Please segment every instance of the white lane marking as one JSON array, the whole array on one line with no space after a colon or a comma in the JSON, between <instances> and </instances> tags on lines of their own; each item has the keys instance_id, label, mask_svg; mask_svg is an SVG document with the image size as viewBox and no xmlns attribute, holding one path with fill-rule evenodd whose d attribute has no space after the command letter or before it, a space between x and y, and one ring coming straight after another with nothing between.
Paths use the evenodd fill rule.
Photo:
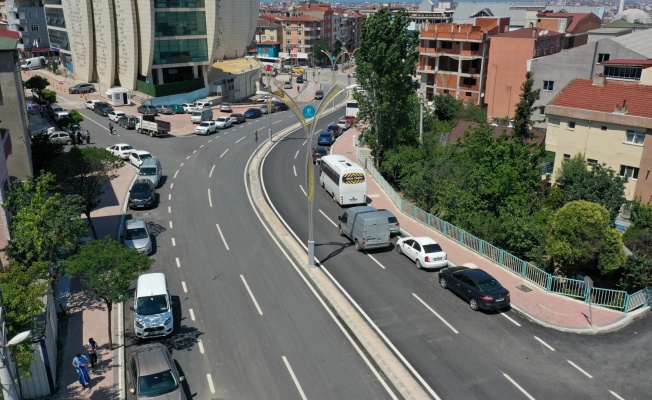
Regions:
<instances>
[{"instance_id":1,"label":"white lane marking","mask_svg":"<svg viewBox=\"0 0 652 400\"><path fill-rule=\"evenodd\" d=\"M171 192L168 197L168 201L172 200L171 199Z\"/></svg>"},{"instance_id":2,"label":"white lane marking","mask_svg":"<svg viewBox=\"0 0 652 400\"><path fill-rule=\"evenodd\" d=\"M196 150L194 150L193 153L194 154L198 151Z\"/></svg>"},{"instance_id":3,"label":"white lane marking","mask_svg":"<svg viewBox=\"0 0 652 400\"><path fill-rule=\"evenodd\" d=\"M307 400L307 398L303 390L294 373L289 363L289 362L285 356L282 356L283 362L284 360L285 365L289 372L297 388L302 399Z\"/></svg>"},{"instance_id":4,"label":"white lane marking","mask_svg":"<svg viewBox=\"0 0 652 400\"><path fill-rule=\"evenodd\" d=\"M297 167L293 165L294 176L296 177L297 175L296 168Z\"/></svg>"},{"instance_id":5,"label":"white lane marking","mask_svg":"<svg viewBox=\"0 0 652 400\"><path fill-rule=\"evenodd\" d=\"M207 142L209 143L213 142L212 141L212 139Z\"/></svg>"},{"instance_id":6,"label":"white lane marking","mask_svg":"<svg viewBox=\"0 0 652 400\"><path fill-rule=\"evenodd\" d=\"M180 282L182 283L182 286L184 293L188 293L187 287L185 281Z\"/></svg>"},{"instance_id":7,"label":"white lane marking","mask_svg":"<svg viewBox=\"0 0 652 400\"><path fill-rule=\"evenodd\" d=\"M173 225L172 221L169 221L170 230L171 229L173 229Z\"/></svg>"},{"instance_id":8,"label":"white lane marking","mask_svg":"<svg viewBox=\"0 0 652 400\"><path fill-rule=\"evenodd\" d=\"M578 370L582 373L589 378L593 379L592 375L591 375L585 371L577 365L571 361L569 360L567 360L567 362Z\"/></svg>"},{"instance_id":9,"label":"white lane marking","mask_svg":"<svg viewBox=\"0 0 652 400\"><path fill-rule=\"evenodd\" d=\"M273 122L273 124L281 123L282 122L280 119L279 121Z\"/></svg>"},{"instance_id":10,"label":"white lane marking","mask_svg":"<svg viewBox=\"0 0 652 400\"><path fill-rule=\"evenodd\" d=\"M616 393L610 390L609 389L610 394L611 394L615 397L620 400L625 400L625 399Z\"/></svg>"},{"instance_id":11,"label":"white lane marking","mask_svg":"<svg viewBox=\"0 0 652 400\"><path fill-rule=\"evenodd\" d=\"M203 148L205 145L202 144L200 147L201 148Z\"/></svg>"},{"instance_id":12,"label":"white lane marking","mask_svg":"<svg viewBox=\"0 0 652 400\"><path fill-rule=\"evenodd\" d=\"M188 160L190 157L191 156L187 156L186 160Z\"/></svg>"},{"instance_id":13,"label":"white lane marking","mask_svg":"<svg viewBox=\"0 0 652 400\"><path fill-rule=\"evenodd\" d=\"M417 295L414 293L412 293L415 298L420 302L431 312L447 326L456 334L460 333L449 323L433 309L424 301Z\"/></svg>"},{"instance_id":14,"label":"white lane marking","mask_svg":"<svg viewBox=\"0 0 652 400\"><path fill-rule=\"evenodd\" d=\"M178 173L179 173L179 171L178 169L175 173L173 178L176 178Z\"/></svg>"},{"instance_id":15,"label":"white lane marking","mask_svg":"<svg viewBox=\"0 0 652 400\"><path fill-rule=\"evenodd\" d=\"M192 321L195 321L195 317L193 309L189 309L189 311L191 318Z\"/></svg>"},{"instance_id":16,"label":"white lane marking","mask_svg":"<svg viewBox=\"0 0 652 400\"><path fill-rule=\"evenodd\" d=\"M501 371L501 372L505 377L507 379L518 389L529 399L531 400L535 400L536 399L532 396L526 391L515 381L508 375Z\"/></svg>"},{"instance_id":17,"label":"white lane marking","mask_svg":"<svg viewBox=\"0 0 652 400\"><path fill-rule=\"evenodd\" d=\"M176 266L179 268L180 268L180 261L178 257L175 257Z\"/></svg>"},{"instance_id":18,"label":"white lane marking","mask_svg":"<svg viewBox=\"0 0 652 400\"><path fill-rule=\"evenodd\" d=\"M176 243L175 238L171 238L172 243L173 247L176 247Z\"/></svg>"},{"instance_id":19,"label":"white lane marking","mask_svg":"<svg viewBox=\"0 0 652 400\"><path fill-rule=\"evenodd\" d=\"M219 224L216 224L217 229L222 239L226 249L229 250L229 247L224 237L220 228Z\"/></svg>"},{"instance_id":20,"label":"white lane marking","mask_svg":"<svg viewBox=\"0 0 652 400\"><path fill-rule=\"evenodd\" d=\"M245 139L245 137L242 137L242 138L238 140L235 142L236 144Z\"/></svg>"},{"instance_id":21,"label":"white lane marking","mask_svg":"<svg viewBox=\"0 0 652 400\"><path fill-rule=\"evenodd\" d=\"M207 374L207 378L210 390L213 395L215 392L215 390L212 379L211 374Z\"/></svg>"},{"instance_id":22,"label":"white lane marking","mask_svg":"<svg viewBox=\"0 0 652 400\"><path fill-rule=\"evenodd\" d=\"M211 191L209 187L208 190L208 196L209 204L211 208L213 207L212 202L211 195Z\"/></svg>"},{"instance_id":23,"label":"white lane marking","mask_svg":"<svg viewBox=\"0 0 652 400\"><path fill-rule=\"evenodd\" d=\"M548 348L549 350L554 351L555 351L555 349L544 341L543 340L536 336L534 336L535 339L542 344Z\"/></svg>"},{"instance_id":24,"label":"white lane marking","mask_svg":"<svg viewBox=\"0 0 652 400\"><path fill-rule=\"evenodd\" d=\"M319 211L331 224L333 224L335 227L339 226L331 220L320 208Z\"/></svg>"},{"instance_id":25,"label":"white lane marking","mask_svg":"<svg viewBox=\"0 0 652 400\"><path fill-rule=\"evenodd\" d=\"M168 213L171 213L171 206L168 206Z\"/></svg>"},{"instance_id":26,"label":"white lane marking","mask_svg":"<svg viewBox=\"0 0 652 400\"><path fill-rule=\"evenodd\" d=\"M385 267L377 260L371 255L365 252L365 254L369 257L378 265L383 269L385 269Z\"/></svg>"},{"instance_id":27,"label":"white lane marking","mask_svg":"<svg viewBox=\"0 0 652 400\"><path fill-rule=\"evenodd\" d=\"M170 185L170 189L172 189L174 184L175 183L171 183Z\"/></svg>"},{"instance_id":28,"label":"white lane marking","mask_svg":"<svg viewBox=\"0 0 652 400\"><path fill-rule=\"evenodd\" d=\"M302 145L302 146L306 145L307 141L307 140L303 142Z\"/></svg>"},{"instance_id":29,"label":"white lane marking","mask_svg":"<svg viewBox=\"0 0 652 400\"><path fill-rule=\"evenodd\" d=\"M227 153L229 149L228 148L220 155L220 159L221 158Z\"/></svg>"},{"instance_id":30,"label":"white lane marking","mask_svg":"<svg viewBox=\"0 0 652 400\"><path fill-rule=\"evenodd\" d=\"M299 185L302 192L303 192L304 196L307 196L307 194L302 186L303 185Z\"/></svg>"},{"instance_id":31,"label":"white lane marking","mask_svg":"<svg viewBox=\"0 0 652 400\"><path fill-rule=\"evenodd\" d=\"M216 165L213 165L211 169L209 174L209 178L211 178Z\"/></svg>"},{"instance_id":32,"label":"white lane marking","mask_svg":"<svg viewBox=\"0 0 652 400\"><path fill-rule=\"evenodd\" d=\"M262 317L263 313L256 300L249 286L248 285L246 280L243 275L240 275L241 278L245 287L251 298L258 312Z\"/></svg>"},{"instance_id":33,"label":"white lane marking","mask_svg":"<svg viewBox=\"0 0 652 400\"><path fill-rule=\"evenodd\" d=\"M297 159L298 155L300 151L301 150L297 150L297 152L295 154L294 159Z\"/></svg>"},{"instance_id":34,"label":"white lane marking","mask_svg":"<svg viewBox=\"0 0 652 400\"><path fill-rule=\"evenodd\" d=\"M205 353L202 341L198 337L198 343L199 349L201 354L204 354Z\"/></svg>"},{"instance_id":35,"label":"white lane marking","mask_svg":"<svg viewBox=\"0 0 652 400\"><path fill-rule=\"evenodd\" d=\"M522 326L518 322L507 315L506 314L505 312L501 312L500 314L517 326L519 327Z\"/></svg>"}]
</instances>

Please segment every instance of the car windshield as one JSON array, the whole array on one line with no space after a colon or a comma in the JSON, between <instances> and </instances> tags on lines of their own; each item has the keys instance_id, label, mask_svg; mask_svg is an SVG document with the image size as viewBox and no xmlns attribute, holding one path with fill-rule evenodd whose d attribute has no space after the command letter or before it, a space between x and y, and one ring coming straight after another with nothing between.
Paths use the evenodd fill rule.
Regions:
<instances>
[{"instance_id":1,"label":"car windshield","mask_svg":"<svg viewBox=\"0 0 652 400\"><path fill-rule=\"evenodd\" d=\"M140 169L139 175L146 176L152 176L156 175L156 168L152 167L144 167Z\"/></svg>"},{"instance_id":2,"label":"car windshield","mask_svg":"<svg viewBox=\"0 0 652 400\"><path fill-rule=\"evenodd\" d=\"M479 284L481 291L485 292L489 292L497 290L501 288L503 288L502 287L499 282L494 279L487 279L489 280L480 281Z\"/></svg>"},{"instance_id":3,"label":"car windshield","mask_svg":"<svg viewBox=\"0 0 652 400\"><path fill-rule=\"evenodd\" d=\"M134 193L139 193L141 194L150 192L149 191L149 185L146 183L137 183L139 184L134 184L132 191Z\"/></svg>"},{"instance_id":4,"label":"car windshield","mask_svg":"<svg viewBox=\"0 0 652 400\"><path fill-rule=\"evenodd\" d=\"M206 127L210 125L206 122L203 122L198 126L202 127Z\"/></svg>"},{"instance_id":5,"label":"car windshield","mask_svg":"<svg viewBox=\"0 0 652 400\"><path fill-rule=\"evenodd\" d=\"M147 153L145 154L141 154L140 156L140 160L144 160L146 159L153 158L153 156L151 154Z\"/></svg>"},{"instance_id":6,"label":"car windshield","mask_svg":"<svg viewBox=\"0 0 652 400\"><path fill-rule=\"evenodd\" d=\"M200 112L196 112L198 111L194 112L193 111L192 116L200 116L203 114Z\"/></svg>"},{"instance_id":7,"label":"car windshield","mask_svg":"<svg viewBox=\"0 0 652 400\"><path fill-rule=\"evenodd\" d=\"M154 295L156 296L139 297L137 305L137 313L140 315L150 315L159 314L168 311L168 304L166 295Z\"/></svg>"},{"instance_id":8,"label":"car windshield","mask_svg":"<svg viewBox=\"0 0 652 400\"><path fill-rule=\"evenodd\" d=\"M179 384L176 378L171 370L167 370L155 374L139 377L138 384L138 392L139 398L160 396L175 390L178 388Z\"/></svg>"},{"instance_id":9,"label":"car windshield","mask_svg":"<svg viewBox=\"0 0 652 400\"><path fill-rule=\"evenodd\" d=\"M337 130L340 128L336 125L330 125L329 127L328 125L328 130Z\"/></svg>"},{"instance_id":10,"label":"car windshield","mask_svg":"<svg viewBox=\"0 0 652 400\"><path fill-rule=\"evenodd\" d=\"M443 251L440 245L438 244L427 244L423 246L425 253L432 253L441 252Z\"/></svg>"},{"instance_id":11,"label":"car windshield","mask_svg":"<svg viewBox=\"0 0 652 400\"><path fill-rule=\"evenodd\" d=\"M128 229L126 233L126 239L129 240L133 240L144 239L148 237L147 230L144 228L137 228L133 229Z\"/></svg>"}]
</instances>

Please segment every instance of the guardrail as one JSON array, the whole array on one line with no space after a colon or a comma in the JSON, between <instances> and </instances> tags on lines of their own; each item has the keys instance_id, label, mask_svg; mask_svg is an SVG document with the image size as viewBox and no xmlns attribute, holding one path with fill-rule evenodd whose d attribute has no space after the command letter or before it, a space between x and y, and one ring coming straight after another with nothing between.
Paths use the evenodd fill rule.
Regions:
<instances>
[{"instance_id":1,"label":"guardrail","mask_svg":"<svg viewBox=\"0 0 652 400\"><path fill-rule=\"evenodd\" d=\"M647 288L629 295L626 291L593 287L589 288L585 285L584 281L553 275L532 264L517 257L437 217L402 199L399 195L375 168L369 156L363 153L359 146L356 155L367 170L401 212L431 228L513 273L549 292L574 298L585 302L622 311L626 313L640 307L652 305L652 290Z\"/></svg>"}]
</instances>

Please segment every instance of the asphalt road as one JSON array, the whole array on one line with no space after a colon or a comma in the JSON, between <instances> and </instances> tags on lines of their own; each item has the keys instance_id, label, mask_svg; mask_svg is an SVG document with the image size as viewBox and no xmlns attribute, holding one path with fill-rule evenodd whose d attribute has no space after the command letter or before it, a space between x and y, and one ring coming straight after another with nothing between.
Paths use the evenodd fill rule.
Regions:
<instances>
[{"instance_id":1,"label":"asphalt road","mask_svg":"<svg viewBox=\"0 0 652 400\"><path fill-rule=\"evenodd\" d=\"M465 302L438 285L436 272L420 271L405 257L396 253L393 248L368 254L358 253L347 239L339 236L336 223L343 210L318 185L318 172L315 168L314 232L316 256L332 276L356 302L406 361L406 366L434 398L451 399L599 399L607 398L646 399L650 394L649 368L645 362L650 356L649 343L651 332L649 318L637 322L620 333L591 336L567 334L535 325L513 312L495 313L473 312ZM304 166L306 146L301 133L294 133L276 145L265 160L263 173L264 185L270 201L288 226L303 243L308 242L307 209ZM337 119L341 112L322 119L323 128Z\"/></svg>"}]
</instances>

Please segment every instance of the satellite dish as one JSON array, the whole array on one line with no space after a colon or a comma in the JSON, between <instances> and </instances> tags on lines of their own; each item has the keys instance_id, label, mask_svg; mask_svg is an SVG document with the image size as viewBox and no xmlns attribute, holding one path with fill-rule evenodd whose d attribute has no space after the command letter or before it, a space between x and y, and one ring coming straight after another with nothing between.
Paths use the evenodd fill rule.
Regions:
<instances>
[{"instance_id":1,"label":"satellite dish","mask_svg":"<svg viewBox=\"0 0 652 400\"><path fill-rule=\"evenodd\" d=\"M26 340L30 337L31 337L31 331L25 331L21 333L20 333L10 340L7 344L7 346L12 346L20 343Z\"/></svg>"}]
</instances>

